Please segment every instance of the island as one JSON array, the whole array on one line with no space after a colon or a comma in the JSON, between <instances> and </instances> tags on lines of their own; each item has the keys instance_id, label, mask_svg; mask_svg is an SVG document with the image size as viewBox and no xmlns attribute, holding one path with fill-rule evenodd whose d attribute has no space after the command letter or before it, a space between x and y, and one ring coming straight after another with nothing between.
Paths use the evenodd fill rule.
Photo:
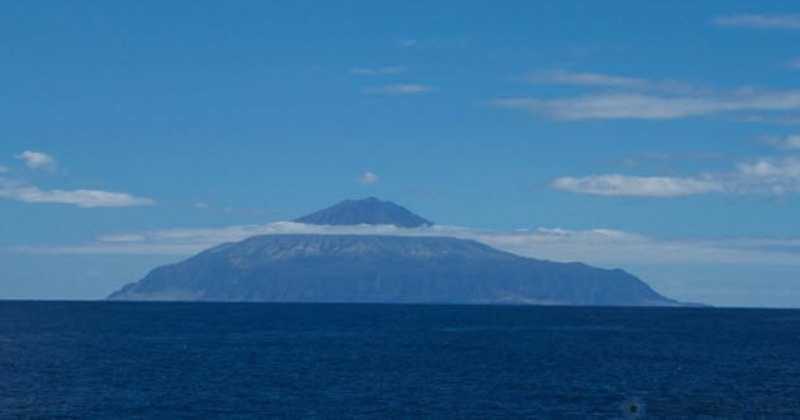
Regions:
<instances>
[{"instance_id":1,"label":"island","mask_svg":"<svg viewBox=\"0 0 800 420\"><path fill-rule=\"evenodd\" d=\"M477 304L659 306L680 306L684 304L661 295L637 277L620 269L602 269L579 263L564 263L527 258L493 248L473 240L420 235L313 234L272 234L252 237L239 242L219 245L178 263L156 268L139 281L128 285L108 296L109 300L158 301L291 302ZM348 200L295 220L299 223L329 225L394 225L405 230L433 226L431 222L394 203L372 197L362 200Z\"/></svg>"}]
</instances>

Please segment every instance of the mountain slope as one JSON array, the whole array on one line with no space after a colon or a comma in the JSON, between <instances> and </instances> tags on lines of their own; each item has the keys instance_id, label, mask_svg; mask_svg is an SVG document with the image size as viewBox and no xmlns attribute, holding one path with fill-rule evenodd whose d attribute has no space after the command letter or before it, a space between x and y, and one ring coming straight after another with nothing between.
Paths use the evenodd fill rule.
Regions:
<instances>
[{"instance_id":1,"label":"mountain slope","mask_svg":"<svg viewBox=\"0 0 800 420\"><path fill-rule=\"evenodd\" d=\"M269 235L254 237L237 243L220 245L179 263L157 268L140 281L126 286L108 298L114 300L264 301L279 302L495 303L589 305L673 305L677 303L658 294L639 279L621 270L604 270L577 263L556 263L525 258L497 250L477 242L452 238L349 235Z\"/></svg>"},{"instance_id":2,"label":"mountain slope","mask_svg":"<svg viewBox=\"0 0 800 420\"><path fill-rule=\"evenodd\" d=\"M409 228L434 225L433 223L411 212L405 208L389 201L382 201L373 197L360 200L347 200L327 208L294 220L300 223L320 225L357 225L361 224L378 225L395 225L399 227Z\"/></svg>"}]
</instances>

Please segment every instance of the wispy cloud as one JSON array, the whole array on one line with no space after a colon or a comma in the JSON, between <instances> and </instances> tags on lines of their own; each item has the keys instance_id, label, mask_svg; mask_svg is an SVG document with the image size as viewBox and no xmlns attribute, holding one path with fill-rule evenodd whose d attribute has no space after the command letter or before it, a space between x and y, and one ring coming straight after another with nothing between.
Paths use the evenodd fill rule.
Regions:
<instances>
[{"instance_id":1,"label":"wispy cloud","mask_svg":"<svg viewBox=\"0 0 800 420\"><path fill-rule=\"evenodd\" d=\"M630 176L618 174L606 174L581 177L560 177L551 182L552 188L574 193L607 196L647 197L668 198L713 193L781 195L800 192L800 159L792 157L782 158L761 158L737 164L735 170L727 173L714 173L691 177L664 177Z\"/></svg>"},{"instance_id":2,"label":"wispy cloud","mask_svg":"<svg viewBox=\"0 0 800 420\"><path fill-rule=\"evenodd\" d=\"M779 149L789 151L800 150L800 134L794 134L781 137L768 137L764 139L765 142Z\"/></svg>"},{"instance_id":3,"label":"wispy cloud","mask_svg":"<svg viewBox=\"0 0 800 420\"><path fill-rule=\"evenodd\" d=\"M732 94L719 95L670 96L639 93L614 93L592 94L582 96L558 99L544 99L527 97L498 99L491 102L494 106L528 111L536 115L541 115L558 120L615 119L645 119L660 120L702 116L729 112L752 111L783 111L800 110L800 90L774 91L741 90Z\"/></svg>"},{"instance_id":4,"label":"wispy cloud","mask_svg":"<svg viewBox=\"0 0 800 420\"><path fill-rule=\"evenodd\" d=\"M401 66L384 66L382 67L357 67L350 69L350 73L356 75L369 76L392 75L403 74L406 70L406 68Z\"/></svg>"},{"instance_id":5,"label":"wispy cloud","mask_svg":"<svg viewBox=\"0 0 800 420\"><path fill-rule=\"evenodd\" d=\"M537 72L528 75L527 80L533 83L550 83L571 85L586 86L614 87L637 88L643 87L649 84L647 80L636 78L596 73L582 72L572 72L564 70L552 70L554 71Z\"/></svg>"},{"instance_id":6,"label":"wispy cloud","mask_svg":"<svg viewBox=\"0 0 800 420\"><path fill-rule=\"evenodd\" d=\"M416 46L418 43L418 41L414 39L402 39L397 41L397 45L400 47L405 48L410 48Z\"/></svg>"},{"instance_id":7,"label":"wispy cloud","mask_svg":"<svg viewBox=\"0 0 800 420\"><path fill-rule=\"evenodd\" d=\"M35 186L0 178L0 198L29 203L46 204L65 204L84 208L105 207L119 207L148 206L156 203L151 199L139 197L124 193L82 189L74 190L43 190Z\"/></svg>"},{"instance_id":8,"label":"wispy cloud","mask_svg":"<svg viewBox=\"0 0 800 420\"><path fill-rule=\"evenodd\" d=\"M528 82L536 84L548 84L619 89L630 91L655 91L674 94L685 94L709 91L706 89L701 89L686 83L673 80L650 80L642 78L587 72L576 72L564 70L554 70L530 73L526 78Z\"/></svg>"},{"instance_id":9,"label":"wispy cloud","mask_svg":"<svg viewBox=\"0 0 800 420\"><path fill-rule=\"evenodd\" d=\"M620 163L627 167L635 167L654 164L652 163L663 164L671 164L675 162L681 161L685 162L690 161L699 162L723 160L727 158L726 153L700 152L670 153L656 152L646 152L623 158Z\"/></svg>"},{"instance_id":10,"label":"wispy cloud","mask_svg":"<svg viewBox=\"0 0 800 420\"><path fill-rule=\"evenodd\" d=\"M366 94L373 95L414 95L428 93L434 90L432 86L410 83L408 84L392 84L375 87L367 88L362 91Z\"/></svg>"},{"instance_id":11,"label":"wispy cloud","mask_svg":"<svg viewBox=\"0 0 800 420\"><path fill-rule=\"evenodd\" d=\"M796 58L792 60L788 63L788 65L789 67L796 70L800 70L800 58Z\"/></svg>"},{"instance_id":12,"label":"wispy cloud","mask_svg":"<svg viewBox=\"0 0 800 420\"><path fill-rule=\"evenodd\" d=\"M718 16L712 19L712 23L718 26L731 27L753 28L760 29L800 29L800 14L739 14L737 15L726 15Z\"/></svg>"},{"instance_id":13,"label":"wispy cloud","mask_svg":"<svg viewBox=\"0 0 800 420\"><path fill-rule=\"evenodd\" d=\"M763 158L743 163L737 165L738 174L732 178L730 189L736 192L753 193L767 193L778 195L800 192L800 159L792 157L784 158Z\"/></svg>"},{"instance_id":14,"label":"wispy cloud","mask_svg":"<svg viewBox=\"0 0 800 420\"><path fill-rule=\"evenodd\" d=\"M39 170L54 170L56 166L56 159L46 153L27 150L14 157L24 162L29 168Z\"/></svg>"},{"instance_id":15,"label":"wispy cloud","mask_svg":"<svg viewBox=\"0 0 800 420\"><path fill-rule=\"evenodd\" d=\"M786 115L774 115L754 114L740 116L738 120L743 122L760 123L764 123L780 125L791 126L800 125L800 115L794 115L790 114Z\"/></svg>"},{"instance_id":16,"label":"wispy cloud","mask_svg":"<svg viewBox=\"0 0 800 420\"><path fill-rule=\"evenodd\" d=\"M580 261L603 266L623 266L631 264L684 263L734 263L739 264L756 263L800 265L800 238L786 238L782 239L756 238L689 240L662 240L631 232L609 229L572 230L556 228L541 228L508 232L483 230L451 226L438 226L408 229L385 225L335 226L308 225L290 222L277 222L264 225L246 225L207 229L176 229L102 236L92 243L70 246L16 247L16 252L54 254L107 254L190 255L222 243L238 241L255 235L306 234L337 234L415 236L441 236L475 240L503 250L530 257L559 261Z\"/></svg>"},{"instance_id":17,"label":"wispy cloud","mask_svg":"<svg viewBox=\"0 0 800 420\"><path fill-rule=\"evenodd\" d=\"M555 179L551 184L553 188L576 193L610 196L626 196L649 197L677 197L723 191L723 185L715 181L691 178L626 176L617 174L609 175L598 175L583 177L563 177Z\"/></svg>"},{"instance_id":18,"label":"wispy cloud","mask_svg":"<svg viewBox=\"0 0 800 420\"><path fill-rule=\"evenodd\" d=\"M378 183L380 179L378 175L370 171L365 171L359 178L359 182L366 185L369 185Z\"/></svg>"},{"instance_id":19,"label":"wispy cloud","mask_svg":"<svg viewBox=\"0 0 800 420\"><path fill-rule=\"evenodd\" d=\"M0 174L4 174L10 172L9 168L8 168L4 166L0 165Z\"/></svg>"}]
</instances>

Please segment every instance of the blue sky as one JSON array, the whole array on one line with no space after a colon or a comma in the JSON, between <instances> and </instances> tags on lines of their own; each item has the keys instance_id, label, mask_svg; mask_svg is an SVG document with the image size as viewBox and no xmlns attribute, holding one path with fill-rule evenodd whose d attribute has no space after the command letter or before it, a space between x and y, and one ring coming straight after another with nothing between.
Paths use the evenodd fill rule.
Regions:
<instances>
[{"instance_id":1,"label":"blue sky","mask_svg":"<svg viewBox=\"0 0 800 420\"><path fill-rule=\"evenodd\" d=\"M213 241L271 229L271 223L287 220L347 198L374 195L397 202L463 236L480 237L523 254L627 268L669 296L721 305L800 306L800 196L800 8L788 2L710 1L672 4L647 2L508 2L501 8L489 2L440 3L418 2L236 2L194 2L115 4L96 2L50 2L6 4L0 17L0 116L0 256L0 298L99 298L158 264L174 261Z\"/></svg>"}]
</instances>

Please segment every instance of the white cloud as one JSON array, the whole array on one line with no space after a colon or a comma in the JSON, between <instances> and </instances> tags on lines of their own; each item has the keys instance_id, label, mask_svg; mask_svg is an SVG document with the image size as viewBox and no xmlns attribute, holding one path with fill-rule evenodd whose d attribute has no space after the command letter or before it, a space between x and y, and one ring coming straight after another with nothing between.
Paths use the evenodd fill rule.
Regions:
<instances>
[{"instance_id":1,"label":"white cloud","mask_svg":"<svg viewBox=\"0 0 800 420\"><path fill-rule=\"evenodd\" d=\"M27 150L15 156L18 159L23 161L29 168L34 169L54 170L56 165L56 160L51 156L45 153Z\"/></svg>"},{"instance_id":2,"label":"white cloud","mask_svg":"<svg viewBox=\"0 0 800 420\"><path fill-rule=\"evenodd\" d=\"M740 15L727 15L715 17L711 22L718 26L737 27L765 29L800 29L800 15L796 14L787 14L783 15L775 14L742 14Z\"/></svg>"},{"instance_id":3,"label":"white cloud","mask_svg":"<svg viewBox=\"0 0 800 420\"><path fill-rule=\"evenodd\" d=\"M793 157L776 159L764 158L748 162L737 164L738 173L731 181L731 191L743 193L762 193L780 195L800 192L800 159Z\"/></svg>"},{"instance_id":4,"label":"white cloud","mask_svg":"<svg viewBox=\"0 0 800 420\"><path fill-rule=\"evenodd\" d=\"M759 159L755 161L746 163L742 163L737 166L741 173L748 176L760 178L772 178L776 177L785 178L800 178L800 159L794 158L779 159L781 160L769 159Z\"/></svg>"},{"instance_id":5,"label":"white cloud","mask_svg":"<svg viewBox=\"0 0 800 420\"><path fill-rule=\"evenodd\" d=\"M25 165L32 169L52 169L55 167L56 163L55 159L51 156L45 153L26 150L20 154L14 156L15 158L23 161Z\"/></svg>"},{"instance_id":6,"label":"white cloud","mask_svg":"<svg viewBox=\"0 0 800 420\"><path fill-rule=\"evenodd\" d=\"M789 66L790 68L800 70L800 58L797 58L789 62Z\"/></svg>"},{"instance_id":7,"label":"white cloud","mask_svg":"<svg viewBox=\"0 0 800 420\"><path fill-rule=\"evenodd\" d=\"M16 247L17 252L55 254L87 254L190 255L223 243L232 242L258 235L303 234L335 234L451 237L476 240L499 249L530 257L559 261L580 261L606 267L624 266L632 264L719 263L745 264L750 263L800 265L800 238L777 239L763 238L749 238L710 240L661 240L644 235L612 229L571 230L556 228L543 228L510 232L482 230L451 226L437 226L407 229L387 225L331 226L308 225L291 222L277 222L264 225L246 225L207 229L176 229L104 236L91 243L71 246Z\"/></svg>"},{"instance_id":8,"label":"white cloud","mask_svg":"<svg viewBox=\"0 0 800 420\"><path fill-rule=\"evenodd\" d=\"M763 158L737 164L734 171L723 173L713 173L695 177L661 177L631 176L616 174L606 174L581 177L560 177L550 182L553 188L574 193L607 196L653 197L666 198L713 193L748 194L759 194L780 195L800 192L800 158L792 157L779 158Z\"/></svg>"},{"instance_id":9,"label":"white cloud","mask_svg":"<svg viewBox=\"0 0 800 420\"><path fill-rule=\"evenodd\" d=\"M205 209L209 208L209 205L207 203L203 202L195 202L193 206L198 209Z\"/></svg>"},{"instance_id":10,"label":"white cloud","mask_svg":"<svg viewBox=\"0 0 800 420\"><path fill-rule=\"evenodd\" d=\"M551 184L553 188L576 193L610 196L667 197L675 197L693 195L720 191L724 188L716 181L691 178L627 176L616 174L598 175L577 178L573 177L563 177L555 179Z\"/></svg>"},{"instance_id":11,"label":"white cloud","mask_svg":"<svg viewBox=\"0 0 800 420\"><path fill-rule=\"evenodd\" d=\"M529 81L535 83L548 83L585 86L613 87L634 88L640 88L649 85L648 81L643 79L595 73L582 72L573 72L562 70L556 70L554 71L534 73L528 76Z\"/></svg>"},{"instance_id":12,"label":"white cloud","mask_svg":"<svg viewBox=\"0 0 800 420\"><path fill-rule=\"evenodd\" d=\"M434 88L430 86L421 84L391 84L382 86L368 88L363 91L365 94L376 95L412 95L428 93L434 90Z\"/></svg>"},{"instance_id":13,"label":"white cloud","mask_svg":"<svg viewBox=\"0 0 800 420\"><path fill-rule=\"evenodd\" d=\"M527 80L532 83L541 84L549 84L579 86L597 88L610 88L627 91L654 91L672 94L687 94L707 92L707 89L700 89L683 82L671 80L651 80L639 78L587 72L575 72L563 70L556 70L552 71L539 72L528 75Z\"/></svg>"},{"instance_id":14,"label":"white cloud","mask_svg":"<svg viewBox=\"0 0 800 420\"><path fill-rule=\"evenodd\" d=\"M363 184L368 185L378 183L380 179L379 176L374 173L370 171L365 171L359 178L359 182Z\"/></svg>"},{"instance_id":15,"label":"white cloud","mask_svg":"<svg viewBox=\"0 0 800 420\"><path fill-rule=\"evenodd\" d=\"M113 235L104 235L99 237L98 241L102 243L128 243L141 242L146 240L146 236L141 234L117 234Z\"/></svg>"},{"instance_id":16,"label":"white cloud","mask_svg":"<svg viewBox=\"0 0 800 420\"><path fill-rule=\"evenodd\" d=\"M634 93L620 93L594 94L560 99L518 98L507 98L494 100L490 103L499 107L524 110L558 120L615 119L671 119L701 116L729 112L752 111L788 111L800 109L800 90L764 92L745 89L726 95L683 95L675 96Z\"/></svg>"},{"instance_id":17,"label":"white cloud","mask_svg":"<svg viewBox=\"0 0 800 420\"><path fill-rule=\"evenodd\" d=\"M767 143L779 149L791 151L796 150L800 150L800 134L795 134L782 137L772 137L765 139Z\"/></svg>"},{"instance_id":18,"label":"white cloud","mask_svg":"<svg viewBox=\"0 0 800 420\"><path fill-rule=\"evenodd\" d=\"M0 165L0 174L2 174L10 172L10 171L7 167Z\"/></svg>"},{"instance_id":19,"label":"white cloud","mask_svg":"<svg viewBox=\"0 0 800 420\"><path fill-rule=\"evenodd\" d=\"M737 121L757 123L765 123L783 125L791 126L800 125L800 116L796 115L774 115L753 114L747 115L737 118Z\"/></svg>"},{"instance_id":20,"label":"white cloud","mask_svg":"<svg viewBox=\"0 0 800 420\"><path fill-rule=\"evenodd\" d=\"M8 199L28 203L45 203L73 205L84 208L105 207L125 207L154 205L154 200L147 198L136 197L125 193L81 189L75 190L43 190L35 186L0 178L0 198Z\"/></svg>"},{"instance_id":21,"label":"white cloud","mask_svg":"<svg viewBox=\"0 0 800 420\"><path fill-rule=\"evenodd\" d=\"M356 75L370 76L389 75L395 75L404 73L406 70L406 68L401 66L385 66L381 67L358 67L350 69L350 73Z\"/></svg>"}]
</instances>

